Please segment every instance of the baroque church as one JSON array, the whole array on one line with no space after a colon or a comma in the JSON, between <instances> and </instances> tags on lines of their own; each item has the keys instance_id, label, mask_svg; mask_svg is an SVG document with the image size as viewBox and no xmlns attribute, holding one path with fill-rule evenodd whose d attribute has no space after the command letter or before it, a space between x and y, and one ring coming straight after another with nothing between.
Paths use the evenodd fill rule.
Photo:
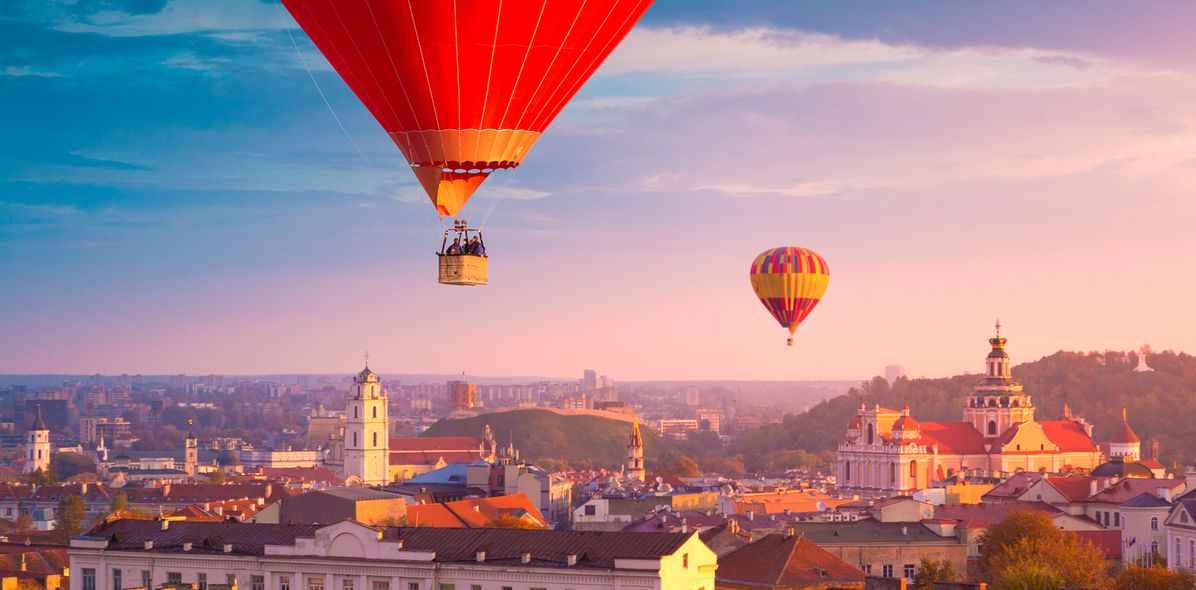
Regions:
<instances>
[{"instance_id":1,"label":"baroque church","mask_svg":"<svg viewBox=\"0 0 1196 590\"><path fill-rule=\"evenodd\" d=\"M990 339L991 351L986 357L986 376L963 401L962 420L957 422L919 422L911 416L908 406L899 411L875 405L870 408L862 403L837 450L837 478L839 491L866 496L908 494L954 476L1002 477L1021 471L1065 472L1070 471L1087 472L1102 464L1105 455L1092 438L1092 425L1082 418L1073 416L1065 405L1063 420L1037 421L1032 399L1011 376L1011 364L998 322L996 336Z\"/></svg>"}]
</instances>

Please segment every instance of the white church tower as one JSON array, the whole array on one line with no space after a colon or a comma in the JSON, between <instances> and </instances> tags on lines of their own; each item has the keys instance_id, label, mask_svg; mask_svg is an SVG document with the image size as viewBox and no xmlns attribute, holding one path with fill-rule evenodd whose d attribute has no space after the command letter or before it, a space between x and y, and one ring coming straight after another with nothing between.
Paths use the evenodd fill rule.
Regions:
<instances>
[{"instance_id":1,"label":"white church tower","mask_svg":"<svg viewBox=\"0 0 1196 590\"><path fill-rule=\"evenodd\" d=\"M27 458L24 469L24 473L31 473L38 469L48 473L50 466L50 459L51 449L49 437L49 430L42 418L39 403L35 409L36 417L27 434L26 443Z\"/></svg>"},{"instance_id":2,"label":"white church tower","mask_svg":"<svg viewBox=\"0 0 1196 590\"><path fill-rule=\"evenodd\" d=\"M376 373L370 370L368 364L354 379L354 386L347 398L344 441L344 473L346 477L354 476L360 479L363 485L381 485L389 483L389 434L388 401Z\"/></svg>"}]
</instances>

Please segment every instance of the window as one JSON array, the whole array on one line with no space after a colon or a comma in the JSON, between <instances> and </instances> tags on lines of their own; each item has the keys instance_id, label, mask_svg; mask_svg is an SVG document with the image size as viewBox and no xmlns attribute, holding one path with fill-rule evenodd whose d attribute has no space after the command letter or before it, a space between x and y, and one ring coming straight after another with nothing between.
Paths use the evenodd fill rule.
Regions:
<instances>
[{"instance_id":1,"label":"window","mask_svg":"<svg viewBox=\"0 0 1196 590\"><path fill-rule=\"evenodd\" d=\"M893 565L889 564L884 564L882 567L882 577L887 578L893 578Z\"/></svg>"},{"instance_id":2,"label":"window","mask_svg":"<svg viewBox=\"0 0 1196 590\"><path fill-rule=\"evenodd\" d=\"M120 590L123 588L122 571L121 569L112 569L112 586L114 590Z\"/></svg>"},{"instance_id":3,"label":"window","mask_svg":"<svg viewBox=\"0 0 1196 590\"><path fill-rule=\"evenodd\" d=\"M1150 529L1153 530L1158 530L1159 526L1159 519L1156 517L1152 517L1150 521Z\"/></svg>"},{"instance_id":4,"label":"window","mask_svg":"<svg viewBox=\"0 0 1196 590\"><path fill-rule=\"evenodd\" d=\"M279 584L278 586L279 590L290 590L291 586L290 576L279 576L278 580Z\"/></svg>"},{"instance_id":5,"label":"window","mask_svg":"<svg viewBox=\"0 0 1196 590\"><path fill-rule=\"evenodd\" d=\"M354 405L353 410L354 416L353 416L355 419L358 418L358 407Z\"/></svg>"},{"instance_id":6,"label":"window","mask_svg":"<svg viewBox=\"0 0 1196 590\"><path fill-rule=\"evenodd\" d=\"M182 584L182 576L181 572L167 572L167 584Z\"/></svg>"},{"instance_id":7,"label":"window","mask_svg":"<svg viewBox=\"0 0 1196 590\"><path fill-rule=\"evenodd\" d=\"M377 406L372 407L372 418L376 418L378 417Z\"/></svg>"},{"instance_id":8,"label":"window","mask_svg":"<svg viewBox=\"0 0 1196 590\"><path fill-rule=\"evenodd\" d=\"M153 588L152 579L152 574L150 570L141 570L141 579L142 587L146 590L150 590Z\"/></svg>"},{"instance_id":9,"label":"window","mask_svg":"<svg viewBox=\"0 0 1196 590\"><path fill-rule=\"evenodd\" d=\"M1180 521L1184 523L1188 523L1188 518L1186 512L1181 510L1180 515Z\"/></svg>"},{"instance_id":10,"label":"window","mask_svg":"<svg viewBox=\"0 0 1196 590\"><path fill-rule=\"evenodd\" d=\"M851 477L851 462L847 460L844 464L844 479L849 481Z\"/></svg>"},{"instance_id":11,"label":"window","mask_svg":"<svg viewBox=\"0 0 1196 590\"><path fill-rule=\"evenodd\" d=\"M471 585L471 590L482 590L482 586L478 584Z\"/></svg>"},{"instance_id":12,"label":"window","mask_svg":"<svg viewBox=\"0 0 1196 590\"><path fill-rule=\"evenodd\" d=\"M897 479L897 472L895 464L889 464L889 475L891 483L896 483Z\"/></svg>"},{"instance_id":13,"label":"window","mask_svg":"<svg viewBox=\"0 0 1196 590\"><path fill-rule=\"evenodd\" d=\"M1118 512L1114 513L1114 518L1113 522L1115 527L1120 527L1121 525L1120 518L1120 514L1121 513Z\"/></svg>"},{"instance_id":14,"label":"window","mask_svg":"<svg viewBox=\"0 0 1196 590\"><path fill-rule=\"evenodd\" d=\"M873 424L869 423L867 427L867 436L866 441L869 445L873 444L874 440L874 428Z\"/></svg>"},{"instance_id":15,"label":"window","mask_svg":"<svg viewBox=\"0 0 1196 590\"><path fill-rule=\"evenodd\" d=\"M683 569L688 569L689 565L689 555L690 554L686 553L682 555L682 561Z\"/></svg>"},{"instance_id":16,"label":"window","mask_svg":"<svg viewBox=\"0 0 1196 590\"><path fill-rule=\"evenodd\" d=\"M1159 545L1157 541L1152 541L1151 544L1151 550L1152 554L1157 554L1159 549Z\"/></svg>"},{"instance_id":17,"label":"window","mask_svg":"<svg viewBox=\"0 0 1196 590\"><path fill-rule=\"evenodd\" d=\"M265 580L264 576L258 575L252 575L250 580L251 584L250 590L265 590Z\"/></svg>"},{"instance_id":18,"label":"window","mask_svg":"<svg viewBox=\"0 0 1196 590\"><path fill-rule=\"evenodd\" d=\"M912 485L916 486L917 478L917 460L911 460L909 467L909 476L912 481Z\"/></svg>"},{"instance_id":19,"label":"window","mask_svg":"<svg viewBox=\"0 0 1196 590\"><path fill-rule=\"evenodd\" d=\"M96 590L96 570L93 568L83 568L82 573L82 586L83 590Z\"/></svg>"},{"instance_id":20,"label":"window","mask_svg":"<svg viewBox=\"0 0 1196 590\"><path fill-rule=\"evenodd\" d=\"M1179 538L1174 539L1174 562L1177 567L1181 562L1181 542ZM85 585L84 590L88 590Z\"/></svg>"},{"instance_id":21,"label":"window","mask_svg":"<svg viewBox=\"0 0 1196 590\"><path fill-rule=\"evenodd\" d=\"M1196 540L1189 540L1189 568L1196 567Z\"/></svg>"},{"instance_id":22,"label":"window","mask_svg":"<svg viewBox=\"0 0 1196 590\"><path fill-rule=\"evenodd\" d=\"M197 573L197 586L198 590L206 590L207 586L207 573Z\"/></svg>"},{"instance_id":23,"label":"window","mask_svg":"<svg viewBox=\"0 0 1196 590\"><path fill-rule=\"evenodd\" d=\"M596 505L589 504L584 507L584 514L587 516L596 516Z\"/></svg>"},{"instance_id":24,"label":"window","mask_svg":"<svg viewBox=\"0 0 1196 590\"><path fill-rule=\"evenodd\" d=\"M911 579L911 581L914 576L916 571L916 564L903 564L903 577L907 579Z\"/></svg>"},{"instance_id":25,"label":"window","mask_svg":"<svg viewBox=\"0 0 1196 590\"><path fill-rule=\"evenodd\" d=\"M320 576L312 576L307 578L307 590L324 590L325 586L325 582L324 577Z\"/></svg>"},{"instance_id":26,"label":"window","mask_svg":"<svg viewBox=\"0 0 1196 590\"><path fill-rule=\"evenodd\" d=\"M439 590L455 590L455 584L450 584L443 583L439 584Z\"/></svg>"},{"instance_id":27,"label":"window","mask_svg":"<svg viewBox=\"0 0 1196 590\"><path fill-rule=\"evenodd\" d=\"M6 517L12 517L13 515L13 509L10 507L6 507L5 512Z\"/></svg>"},{"instance_id":28,"label":"window","mask_svg":"<svg viewBox=\"0 0 1196 590\"><path fill-rule=\"evenodd\" d=\"M389 581L381 580L372 581L371 586L372 590L389 590ZM418 583L414 585L418 588Z\"/></svg>"},{"instance_id":29,"label":"window","mask_svg":"<svg viewBox=\"0 0 1196 590\"><path fill-rule=\"evenodd\" d=\"M352 443L351 448L356 448L358 444L357 434L358 433L354 432L352 438Z\"/></svg>"},{"instance_id":30,"label":"window","mask_svg":"<svg viewBox=\"0 0 1196 590\"><path fill-rule=\"evenodd\" d=\"M342 590L354 590L355 584L355 580L351 578L343 578L342 581Z\"/></svg>"},{"instance_id":31,"label":"window","mask_svg":"<svg viewBox=\"0 0 1196 590\"><path fill-rule=\"evenodd\" d=\"M997 433L997 423L994 421L989 421L987 429L989 436L995 436Z\"/></svg>"},{"instance_id":32,"label":"window","mask_svg":"<svg viewBox=\"0 0 1196 590\"><path fill-rule=\"evenodd\" d=\"M419 590L419 583L415 582L410 582L408 585L408 590Z\"/></svg>"},{"instance_id":33,"label":"window","mask_svg":"<svg viewBox=\"0 0 1196 590\"><path fill-rule=\"evenodd\" d=\"M372 445L375 447L379 446L378 445L378 434L379 433L376 432L372 433Z\"/></svg>"},{"instance_id":34,"label":"window","mask_svg":"<svg viewBox=\"0 0 1196 590\"><path fill-rule=\"evenodd\" d=\"M861 564L860 569L867 575L871 575L871 564Z\"/></svg>"}]
</instances>

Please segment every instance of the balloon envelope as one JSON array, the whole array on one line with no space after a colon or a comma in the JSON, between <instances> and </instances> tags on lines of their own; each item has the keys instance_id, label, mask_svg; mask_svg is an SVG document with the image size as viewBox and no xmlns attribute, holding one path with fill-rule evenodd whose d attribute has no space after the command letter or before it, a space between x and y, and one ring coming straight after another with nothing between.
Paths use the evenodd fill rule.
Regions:
<instances>
[{"instance_id":1,"label":"balloon envelope","mask_svg":"<svg viewBox=\"0 0 1196 590\"><path fill-rule=\"evenodd\" d=\"M455 215L492 170L517 167L548 125L643 15L653 0L283 0L284 5L353 91L384 128L413 167L420 182L441 215Z\"/></svg>"},{"instance_id":2,"label":"balloon envelope","mask_svg":"<svg viewBox=\"0 0 1196 590\"><path fill-rule=\"evenodd\" d=\"M824 294L829 282L829 268L822 256L809 249L797 247L781 247L767 250L757 256L750 269L750 282L757 296L769 312L791 334L787 344L792 345L792 335L800 324L814 309Z\"/></svg>"}]
</instances>

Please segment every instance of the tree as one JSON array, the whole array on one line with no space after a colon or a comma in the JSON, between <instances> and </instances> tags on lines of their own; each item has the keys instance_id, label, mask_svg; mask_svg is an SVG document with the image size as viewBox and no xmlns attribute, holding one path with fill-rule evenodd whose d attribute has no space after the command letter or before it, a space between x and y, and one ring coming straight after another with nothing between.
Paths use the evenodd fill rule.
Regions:
<instances>
[{"instance_id":1,"label":"tree","mask_svg":"<svg viewBox=\"0 0 1196 590\"><path fill-rule=\"evenodd\" d=\"M1196 590L1196 578L1190 573L1171 570L1164 567L1156 566L1146 568L1135 566L1130 566L1118 574L1114 579L1113 588L1132 588L1136 590Z\"/></svg>"},{"instance_id":2,"label":"tree","mask_svg":"<svg viewBox=\"0 0 1196 590\"><path fill-rule=\"evenodd\" d=\"M113 498L109 505L109 511L113 513L117 512L126 511L129 509L128 493L122 492Z\"/></svg>"},{"instance_id":3,"label":"tree","mask_svg":"<svg viewBox=\"0 0 1196 590\"><path fill-rule=\"evenodd\" d=\"M57 482L52 469L42 470L40 467L29 473L28 480L30 484L38 486L44 486L55 485Z\"/></svg>"},{"instance_id":4,"label":"tree","mask_svg":"<svg viewBox=\"0 0 1196 590\"><path fill-rule=\"evenodd\" d=\"M956 576L952 565L949 560L936 561L927 557L923 557L917 567L911 588L915 590L932 590L934 582L950 582L955 580Z\"/></svg>"},{"instance_id":5,"label":"tree","mask_svg":"<svg viewBox=\"0 0 1196 590\"><path fill-rule=\"evenodd\" d=\"M81 473L95 473L95 464L93 459L84 455L77 453L63 452L52 455L51 460L51 470L56 476L62 480L67 480Z\"/></svg>"},{"instance_id":6,"label":"tree","mask_svg":"<svg viewBox=\"0 0 1196 590\"><path fill-rule=\"evenodd\" d=\"M523 529L538 530L544 528L529 520L509 515L504 515L496 518L485 523L484 528Z\"/></svg>"},{"instance_id":7,"label":"tree","mask_svg":"<svg viewBox=\"0 0 1196 590\"><path fill-rule=\"evenodd\" d=\"M79 534L83 531L83 525L87 518L86 507L82 496L72 495L66 497L59 501L55 514L56 518L56 526L53 533L52 538L56 543L69 544L70 538Z\"/></svg>"},{"instance_id":8,"label":"tree","mask_svg":"<svg viewBox=\"0 0 1196 590\"><path fill-rule=\"evenodd\" d=\"M988 581L993 590L1021 590L1056 589L1060 587L1103 588L1107 579L1107 567L1101 550L1071 533L1059 530L1044 513L1033 511L1016 511L1011 513L1000 523L991 527L982 535L979 566L982 578Z\"/></svg>"},{"instance_id":9,"label":"tree","mask_svg":"<svg viewBox=\"0 0 1196 590\"><path fill-rule=\"evenodd\" d=\"M696 477L701 475L701 470L697 463L685 456L679 456L672 466L662 471L681 477Z\"/></svg>"},{"instance_id":10,"label":"tree","mask_svg":"<svg viewBox=\"0 0 1196 590\"><path fill-rule=\"evenodd\" d=\"M207 481L208 483L217 484L221 484L225 483L226 479L225 474L222 470L217 469L209 474Z\"/></svg>"}]
</instances>

